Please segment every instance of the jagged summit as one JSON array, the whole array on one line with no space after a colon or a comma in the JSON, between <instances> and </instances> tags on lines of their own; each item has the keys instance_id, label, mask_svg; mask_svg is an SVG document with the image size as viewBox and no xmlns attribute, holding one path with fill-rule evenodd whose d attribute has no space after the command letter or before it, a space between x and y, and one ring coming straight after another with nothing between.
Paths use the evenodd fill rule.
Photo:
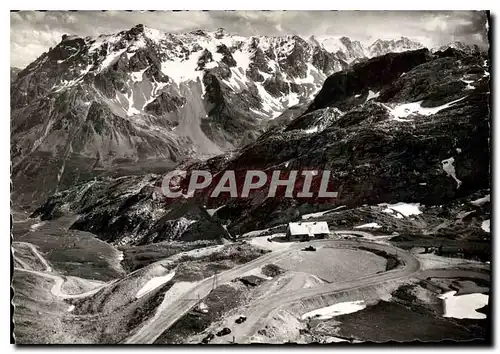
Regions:
<instances>
[{"instance_id":1,"label":"jagged summit","mask_svg":"<svg viewBox=\"0 0 500 354\"><path fill-rule=\"evenodd\" d=\"M257 46L264 51L272 47L278 54L284 51L286 56L299 42L298 46L309 46L312 51L317 47L334 55L339 62L351 63L368 58L385 54L389 52L398 52L417 49L424 47L420 43L413 41L406 37L395 40L387 40L377 39L370 47L365 47L358 41L345 36L311 36L306 40L294 34L277 36L254 36L246 37L229 33L224 27L213 30L200 29L185 33L169 33L160 31L138 23L130 29L111 34L103 34L96 37L87 37L83 38L73 35L64 35L58 46L65 44L69 46L74 42L85 43L89 48L89 53L105 46L110 47L118 47L121 51L127 46L126 52L131 53L133 49L147 46L150 42L160 46L160 52L164 52L169 60L173 57L182 58L190 53L200 51L201 46L199 41L211 42L211 46L223 44L229 48L235 47L239 49L247 44L251 50L257 50Z\"/></svg>"},{"instance_id":2,"label":"jagged summit","mask_svg":"<svg viewBox=\"0 0 500 354\"><path fill-rule=\"evenodd\" d=\"M468 54L477 54L481 52L481 49L475 44L471 45L465 44L459 41L455 41L448 44L435 49L435 51L444 51L449 48L456 50L458 50Z\"/></svg>"},{"instance_id":3,"label":"jagged summit","mask_svg":"<svg viewBox=\"0 0 500 354\"><path fill-rule=\"evenodd\" d=\"M406 37L403 36L396 40L393 39L389 40L378 39L371 45L367 49L371 57L374 57L386 54L390 52L401 52L423 48L423 46L420 42L413 41Z\"/></svg>"}]
</instances>

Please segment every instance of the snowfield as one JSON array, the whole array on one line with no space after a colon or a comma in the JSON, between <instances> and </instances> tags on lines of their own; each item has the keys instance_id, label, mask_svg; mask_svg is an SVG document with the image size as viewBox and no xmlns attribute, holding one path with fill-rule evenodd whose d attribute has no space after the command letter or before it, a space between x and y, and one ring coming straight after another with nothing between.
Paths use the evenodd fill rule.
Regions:
<instances>
[{"instance_id":1,"label":"snowfield","mask_svg":"<svg viewBox=\"0 0 500 354\"><path fill-rule=\"evenodd\" d=\"M388 207L382 211L389 214L394 214L393 216L400 219L404 216L406 217L412 215L418 215L422 213L419 208L421 204L417 203L408 203L400 202L392 205L383 203L378 205Z\"/></svg>"},{"instance_id":2,"label":"snowfield","mask_svg":"<svg viewBox=\"0 0 500 354\"><path fill-rule=\"evenodd\" d=\"M465 90L471 90L475 89L475 87L471 85L471 84L475 82L476 81L472 80L461 79L461 81L465 83L467 86L466 85Z\"/></svg>"},{"instance_id":3,"label":"snowfield","mask_svg":"<svg viewBox=\"0 0 500 354\"><path fill-rule=\"evenodd\" d=\"M307 214L302 215L301 217L303 220L320 217L327 213L344 208L346 207L344 206L340 206L333 209L331 209L319 212Z\"/></svg>"},{"instance_id":4,"label":"snowfield","mask_svg":"<svg viewBox=\"0 0 500 354\"><path fill-rule=\"evenodd\" d=\"M371 90L369 90L369 93L366 100L368 101L374 98L375 98L379 97L380 93L380 91L375 93Z\"/></svg>"},{"instance_id":5,"label":"snowfield","mask_svg":"<svg viewBox=\"0 0 500 354\"><path fill-rule=\"evenodd\" d=\"M37 230L47 222L44 221L40 221L42 222L36 223L30 226L30 231L35 231Z\"/></svg>"},{"instance_id":6,"label":"snowfield","mask_svg":"<svg viewBox=\"0 0 500 354\"><path fill-rule=\"evenodd\" d=\"M174 276L175 275L175 271L173 271L164 276L156 277L150 279L137 293L135 298L139 298L159 287L171 280Z\"/></svg>"},{"instance_id":7,"label":"snowfield","mask_svg":"<svg viewBox=\"0 0 500 354\"><path fill-rule=\"evenodd\" d=\"M485 231L489 233L490 233L490 219L483 221L481 225L481 228Z\"/></svg>"},{"instance_id":8,"label":"snowfield","mask_svg":"<svg viewBox=\"0 0 500 354\"><path fill-rule=\"evenodd\" d=\"M488 317L484 314L475 311L488 304L488 295L477 293L458 296L454 296L457 291L450 291L438 297L444 301L444 313L443 317L449 317L461 319L467 318L472 319L484 319Z\"/></svg>"},{"instance_id":9,"label":"snowfield","mask_svg":"<svg viewBox=\"0 0 500 354\"><path fill-rule=\"evenodd\" d=\"M179 58L175 57L161 63L161 69L162 73L169 76L172 81L178 84L184 81L197 81L203 73L197 70L198 64L199 55L190 55L187 60L183 58Z\"/></svg>"},{"instance_id":10,"label":"snowfield","mask_svg":"<svg viewBox=\"0 0 500 354\"><path fill-rule=\"evenodd\" d=\"M454 159L455 158L451 157L449 158L441 161L443 170L447 173L447 175L453 178L457 183L457 188L461 187L462 182L456 177L456 174L454 164Z\"/></svg>"},{"instance_id":11,"label":"snowfield","mask_svg":"<svg viewBox=\"0 0 500 354\"><path fill-rule=\"evenodd\" d=\"M381 226L379 224L375 223L369 223L367 224L366 224L354 227L355 229L364 228L381 228Z\"/></svg>"},{"instance_id":12,"label":"snowfield","mask_svg":"<svg viewBox=\"0 0 500 354\"><path fill-rule=\"evenodd\" d=\"M208 313L208 306L203 302L201 302L197 307L198 310L203 313Z\"/></svg>"},{"instance_id":13,"label":"snowfield","mask_svg":"<svg viewBox=\"0 0 500 354\"><path fill-rule=\"evenodd\" d=\"M211 209L206 209L207 213L211 216L213 216L217 211L225 206L226 205L223 205L217 208Z\"/></svg>"},{"instance_id":14,"label":"snowfield","mask_svg":"<svg viewBox=\"0 0 500 354\"><path fill-rule=\"evenodd\" d=\"M421 105L423 101L402 104L398 104L393 107L392 108L384 104L382 104L390 113L393 117L394 120L405 121L412 121L408 119L403 119L413 115L419 115L428 116L433 115L437 113L442 110L450 107L456 103L466 98L467 96L462 97L462 98L452 101L440 106L436 107L422 107Z\"/></svg>"},{"instance_id":15,"label":"snowfield","mask_svg":"<svg viewBox=\"0 0 500 354\"><path fill-rule=\"evenodd\" d=\"M354 301L338 303L333 305L315 310L302 315L302 321L310 318L314 318L322 320L326 320L341 315L353 313L367 308L363 300Z\"/></svg>"},{"instance_id":16,"label":"snowfield","mask_svg":"<svg viewBox=\"0 0 500 354\"><path fill-rule=\"evenodd\" d=\"M488 202L490 202L490 194L487 194L487 195L483 197L476 200L469 202L472 204L478 206L480 206Z\"/></svg>"},{"instance_id":17,"label":"snowfield","mask_svg":"<svg viewBox=\"0 0 500 354\"><path fill-rule=\"evenodd\" d=\"M143 75L145 71L149 68L149 66L144 69L137 72L132 72L131 74L131 78L133 82L141 82L143 79Z\"/></svg>"}]
</instances>

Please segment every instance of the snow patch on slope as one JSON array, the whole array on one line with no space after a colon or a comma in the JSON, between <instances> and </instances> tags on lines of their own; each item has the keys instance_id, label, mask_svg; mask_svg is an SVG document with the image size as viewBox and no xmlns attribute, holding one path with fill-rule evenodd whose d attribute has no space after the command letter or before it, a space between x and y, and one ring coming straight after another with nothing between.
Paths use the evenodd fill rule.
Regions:
<instances>
[{"instance_id":1,"label":"snow patch on slope","mask_svg":"<svg viewBox=\"0 0 500 354\"><path fill-rule=\"evenodd\" d=\"M462 182L456 177L456 174L454 165L454 161L455 161L453 157L448 158L450 159L446 159L441 161L443 170L447 173L447 175L452 177L457 183L457 189L461 186Z\"/></svg>"},{"instance_id":2,"label":"snow patch on slope","mask_svg":"<svg viewBox=\"0 0 500 354\"><path fill-rule=\"evenodd\" d=\"M64 80L66 79L61 80L60 84L53 87L54 91L55 92L59 92L66 89L71 87L74 86L82 81L86 74L90 71L93 66L94 65L90 64L87 67L80 71L79 75L78 77L71 80Z\"/></svg>"},{"instance_id":3,"label":"snow patch on slope","mask_svg":"<svg viewBox=\"0 0 500 354\"><path fill-rule=\"evenodd\" d=\"M318 36L316 38L322 47L328 51L332 53L335 53L339 51L345 52L346 48L340 39L342 37L330 37Z\"/></svg>"},{"instance_id":4,"label":"snow patch on slope","mask_svg":"<svg viewBox=\"0 0 500 354\"><path fill-rule=\"evenodd\" d=\"M361 225L354 227L355 229L364 228L380 228L382 227L378 224L374 222L373 223L369 223Z\"/></svg>"},{"instance_id":5,"label":"snow patch on slope","mask_svg":"<svg viewBox=\"0 0 500 354\"><path fill-rule=\"evenodd\" d=\"M455 296L456 291L450 291L440 296L439 298L444 300L444 313L443 317L448 317L462 319L466 318L473 319L484 319L488 317L485 314L477 312L476 310L481 308L488 304L488 295L477 293Z\"/></svg>"},{"instance_id":6,"label":"snow patch on slope","mask_svg":"<svg viewBox=\"0 0 500 354\"><path fill-rule=\"evenodd\" d=\"M35 231L37 230L46 223L46 221L42 221L38 223L36 223L30 226L30 231Z\"/></svg>"},{"instance_id":7,"label":"snow patch on slope","mask_svg":"<svg viewBox=\"0 0 500 354\"><path fill-rule=\"evenodd\" d=\"M342 315L357 312L366 308L367 306L363 300L354 301L338 303L333 305L315 310L302 315L301 319L305 320L309 318L313 318L323 320L331 319L331 318Z\"/></svg>"},{"instance_id":8,"label":"snow patch on slope","mask_svg":"<svg viewBox=\"0 0 500 354\"><path fill-rule=\"evenodd\" d=\"M345 208L344 204L343 206L336 207L336 208L323 211L315 213L306 214L302 215L302 219L305 220L307 219L320 217L327 213L344 208Z\"/></svg>"},{"instance_id":9,"label":"snow patch on slope","mask_svg":"<svg viewBox=\"0 0 500 354\"><path fill-rule=\"evenodd\" d=\"M282 113L283 107L278 100L269 94L265 89L261 83L256 82L255 84L258 90L259 96L260 96L262 100L263 110L268 113L273 117L271 118L275 118L278 116Z\"/></svg>"},{"instance_id":10,"label":"snow patch on slope","mask_svg":"<svg viewBox=\"0 0 500 354\"><path fill-rule=\"evenodd\" d=\"M242 50L237 50L233 53L232 54L233 59L236 61L238 67L243 68L241 69L245 72L245 74L248 69L251 62L250 58L251 54L245 48Z\"/></svg>"},{"instance_id":11,"label":"snow patch on slope","mask_svg":"<svg viewBox=\"0 0 500 354\"><path fill-rule=\"evenodd\" d=\"M98 70L100 72L102 71L111 65L118 60L118 58L128 49L126 48L113 52L109 53L108 54L104 60L102 62Z\"/></svg>"},{"instance_id":12,"label":"snow patch on slope","mask_svg":"<svg viewBox=\"0 0 500 354\"><path fill-rule=\"evenodd\" d=\"M202 72L196 70L198 66L198 56L192 53L188 59L175 58L161 63L161 69L162 73L168 76L174 82L178 84L184 81L190 81L188 80L196 81Z\"/></svg>"},{"instance_id":13,"label":"snow patch on slope","mask_svg":"<svg viewBox=\"0 0 500 354\"><path fill-rule=\"evenodd\" d=\"M391 109L388 105L382 104L386 109L388 109L394 120L403 121L409 121L411 120L403 119L413 115L419 115L428 116L436 114L440 111L450 107L456 103L466 98L466 96L459 99L452 101L440 106L436 107L422 107L421 104L423 101L401 104L394 105Z\"/></svg>"},{"instance_id":14,"label":"snow patch on slope","mask_svg":"<svg viewBox=\"0 0 500 354\"><path fill-rule=\"evenodd\" d=\"M369 90L369 92L368 96L366 100L368 101L374 98L375 98L379 97L380 93L380 91L376 92L376 93L371 90Z\"/></svg>"},{"instance_id":15,"label":"snow patch on slope","mask_svg":"<svg viewBox=\"0 0 500 354\"><path fill-rule=\"evenodd\" d=\"M460 80L466 84L465 90L471 90L475 89L475 87L471 85L474 81L475 80L470 80L462 79Z\"/></svg>"},{"instance_id":16,"label":"snow patch on slope","mask_svg":"<svg viewBox=\"0 0 500 354\"><path fill-rule=\"evenodd\" d=\"M408 203L400 202L392 205L383 203L378 206L386 206L387 208L383 210L384 213L393 214L393 216L400 219L406 216L417 215L422 213L419 208L421 204L417 203Z\"/></svg>"},{"instance_id":17,"label":"snow patch on slope","mask_svg":"<svg viewBox=\"0 0 500 354\"><path fill-rule=\"evenodd\" d=\"M146 67L146 68L137 72L132 72L131 74L131 78L133 82L141 82L143 80L143 76L144 72L150 67Z\"/></svg>"},{"instance_id":18,"label":"snow patch on slope","mask_svg":"<svg viewBox=\"0 0 500 354\"><path fill-rule=\"evenodd\" d=\"M207 213L211 216L212 216L220 209L226 206L224 205L221 206L213 209L206 209Z\"/></svg>"},{"instance_id":19,"label":"snow patch on slope","mask_svg":"<svg viewBox=\"0 0 500 354\"><path fill-rule=\"evenodd\" d=\"M135 298L139 298L159 287L171 280L174 276L176 271L172 271L164 276L156 277L150 279L137 293Z\"/></svg>"},{"instance_id":20,"label":"snow patch on slope","mask_svg":"<svg viewBox=\"0 0 500 354\"><path fill-rule=\"evenodd\" d=\"M486 220L484 220L481 225L481 228L485 231L489 233L490 233L490 219Z\"/></svg>"},{"instance_id":21,"label":"snow patch on slope","mask_svg":"<svg viewBox=\"0 0 500 354\"><path fill-rule=\"evenodd\" d=\"M487 195L483 197L470 202L472 204L478 206L480 206L488 202L490 202L490 194L487 194Z\"/></svg>"}]
</instances>

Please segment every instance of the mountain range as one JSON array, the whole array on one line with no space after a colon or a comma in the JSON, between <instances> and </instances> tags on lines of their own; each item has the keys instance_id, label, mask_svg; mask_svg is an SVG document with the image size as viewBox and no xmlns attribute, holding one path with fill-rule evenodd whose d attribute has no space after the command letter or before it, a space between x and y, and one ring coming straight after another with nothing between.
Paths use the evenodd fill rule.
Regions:
<instances>
[{"instance_id":1,"label":"mountain range","mask_svg":"<svg viewBox=\"0 0 500 354\"><path fill-rule=\"evenodd\" d=\"M304 112L329 75L376 56L421 48L421 44L403 37L397 40L378 40L367 48L347 37L322 39L293 36L270 37L264 36L243 37L229 34L223 28L213 32L200 30L182 34L163 33L140 24L128 30L109 35L82 38L65 34L59 44L42 55L20 72L11 74L14 79L11 85L11 139L12 175L14 187L13 199L29 208L31 202L43 200L52 193L101 175L120 175L155 171L170 167L180 162L206 158L233 151L253 142L264 132L274 127L285 125Z\"/></svg>"},{"instance_id":2,"label":"mountain range","mask_svg":"<svg viewBox=\"0 0 500 354\"><path fill-rule=\"evenodd\" d=\"M315 41L320 46L324 48L328 51L334 53L345 61L350 63L364 59L378 56L386 54L390 52L400 52L424 48L420 42L413 41L406 37L402 37L398 39L385 40L379 39L374 42L370 45L366 47L359 41L354 40L354 41L347 37L332 37L324 36L316 38L314 36L310 38Z\"/></svg>"},{"instance_id":3,"label":"mountain range","mask_svg":"<svg viewBox=\"0 0 500 354\"><path fill-rule=\"evenodd\" d=\"M333 183L339 194L335 204L355 208L366 204L393 203L400 201L417 202L426 205L443 205L490 187L489 64L487 54L465 52L451 48L434 52L424 49L387 54L359 62L329 76L311 102L292 110L295 115L290 121L271 127L254 141L235 151L202 160L191 160L178 164L177 168L188 171L187 181L192 170L208 170L215 174L230 170L299 170L311 168L331 170ZM308 200L266 198L266 189L248 199L208 198L203 193L192 200L172 202L164 199L159 190L163 175L145 173L120 177L108 177L75 184L49 198L33 215L48 221L68 212L80 214L80 218L72 227L91 232L103 240L120 244L140 244L175 239L203 239L204 232L199 230L197 236L193 236L196 223L189 215L201 215L197 208L204 205L234 237L256 229L262 229L285 223L315 209L317 204ZM185 216L175 214L174 210L187 210ZM177 218L166 217L174 213Z\"/></svg>"}]
</instances>

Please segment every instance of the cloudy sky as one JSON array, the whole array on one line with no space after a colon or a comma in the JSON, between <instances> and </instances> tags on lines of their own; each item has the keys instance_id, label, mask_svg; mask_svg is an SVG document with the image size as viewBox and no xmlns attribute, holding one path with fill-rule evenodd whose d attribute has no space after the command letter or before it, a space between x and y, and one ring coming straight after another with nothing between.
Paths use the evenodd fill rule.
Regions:
<instances>
[{"instance_id":1,"label":"cloudy sky","mask_svg":"<svg viewBox=\"0 0 500 354\"><path fill-rule=\"evenodd\" d=\"M458 40L468 44L487 46L486 29L486 16L484 12L464 11L203 11L156 12L98 11L80 11L76 12L56 11L39 12L31 11L11 12L11 65L22 68L26 66L49 48L59 43L63 34L75 34L81 36L93 36L105 33L112 33L131 28L138 23L167 32L186 32L196 29L212 30L222 27L230 32L244 36L296 34L305 37L314 36L347 36L364 44L370 44L378 38L391 39L403 36L419 41L426 46L434 47Z\"/></svg>"}]
</instances>

